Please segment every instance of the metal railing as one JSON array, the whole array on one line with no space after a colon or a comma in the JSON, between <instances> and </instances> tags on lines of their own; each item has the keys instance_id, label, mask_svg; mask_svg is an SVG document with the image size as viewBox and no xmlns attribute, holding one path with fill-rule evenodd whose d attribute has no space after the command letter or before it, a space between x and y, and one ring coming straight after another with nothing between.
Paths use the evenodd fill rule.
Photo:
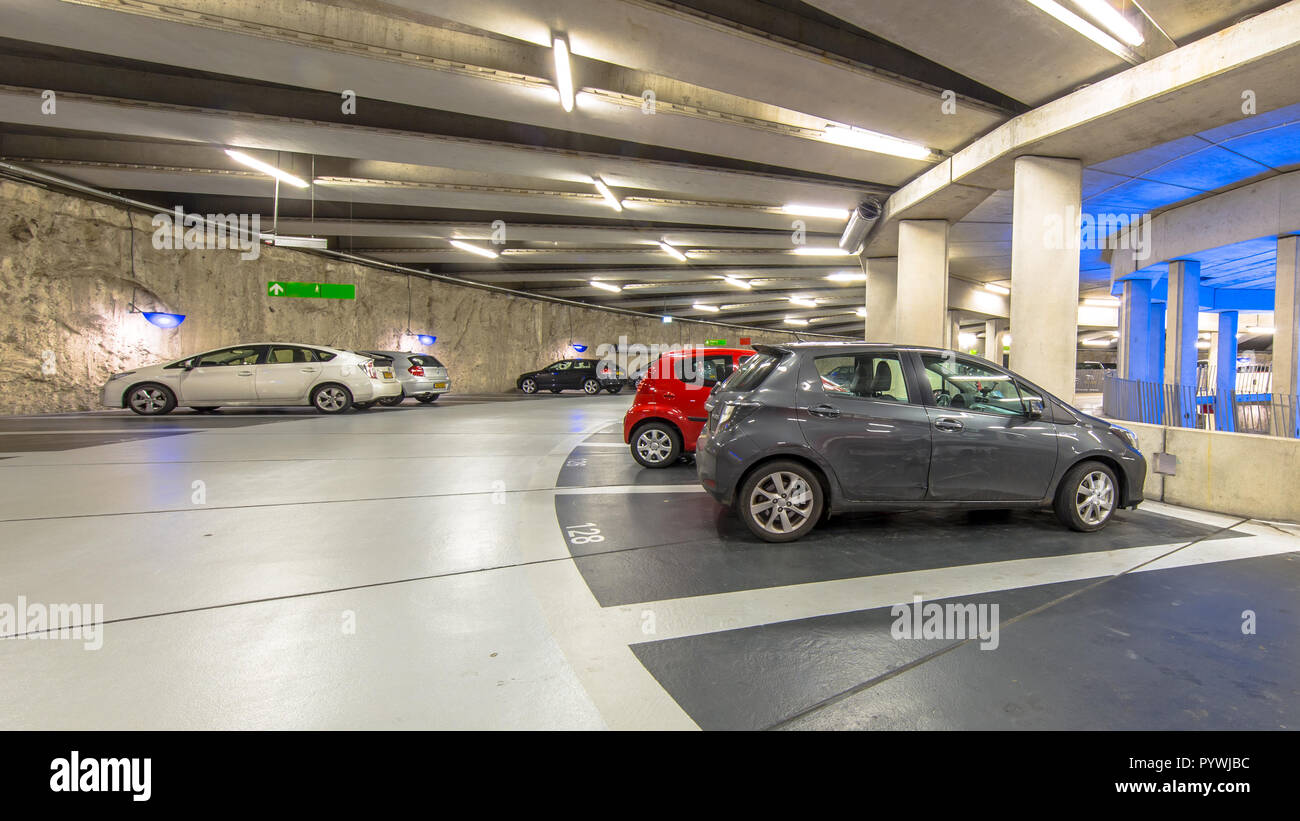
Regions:
<instances>
[{"instance_id":1,"label":"metal railing","mask_svg":"<svg viewBox=\"0 0 1300 821\"><path fill-rule=\"evenodd\" d=\"M1178 427L1237 432L1293 438L1300 438L1300 402L1296 396L1267 393L1243 393L1236 391L1224 394L1203 387L1131 380L1110 376L1102 384L1102 410L1104 415L1114 419Z\"/></svg>"}]
</instances>

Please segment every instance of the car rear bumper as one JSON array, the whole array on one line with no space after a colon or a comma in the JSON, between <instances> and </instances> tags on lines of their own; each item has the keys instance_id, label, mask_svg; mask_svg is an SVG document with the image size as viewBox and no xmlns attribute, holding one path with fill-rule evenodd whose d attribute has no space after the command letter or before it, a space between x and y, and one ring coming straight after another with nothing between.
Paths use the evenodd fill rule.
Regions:
<instances>
[{"instance_id":1,"label":"car rear bumper","mask_svg":"<svg viewBox=\"0 0 1300 821\"><path fill-rule=\"evenodd\" d=\"M450 391L450 379L434 379L413 379L402 383L403 389L406 396L413 396L429 394L442 394Z\"/></svg>"},{"instance_id":2,"label":"car rear bumper","mask_svg":"<svg viewBox=\"0 0 1300 821\"><path fill-rule=\"evenodd\" d=\"M725 505L730 505L734 494L734 483L738 470L726 460L719 460L719 449L706 432L701 432L696 442L695 457L697 476L703 488L716 500Z\"/></svg>"}]
</instances>

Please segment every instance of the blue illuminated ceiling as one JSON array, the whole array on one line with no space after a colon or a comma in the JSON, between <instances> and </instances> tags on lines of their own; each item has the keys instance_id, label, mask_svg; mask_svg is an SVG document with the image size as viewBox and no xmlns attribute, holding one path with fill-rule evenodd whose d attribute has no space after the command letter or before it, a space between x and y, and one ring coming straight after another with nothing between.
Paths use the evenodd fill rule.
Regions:
<instances>
[{"instance_id":1,"label":"blue illuminated ceiling","mask_svg":"<svg viewBox=\"0 0 1300 821\"><path fill-rule=\"evenodd\" d=\"M1150 214L1192 198L1300 167L1300 103L1251 117L1098 164L1083 170L1083 211L1095 217L1101 214ZM1272 287L1275 277L1276 245L1274 237L1265 237L1199 253L1203 278L1210 287L1249 288ZM1081 251L1081 277L1085 282L1109 278L1109 267L1097 249ZM1167 265L1161 262L1142 269L1143 273L1166 273Z\"/></svg>"}]
</instances>

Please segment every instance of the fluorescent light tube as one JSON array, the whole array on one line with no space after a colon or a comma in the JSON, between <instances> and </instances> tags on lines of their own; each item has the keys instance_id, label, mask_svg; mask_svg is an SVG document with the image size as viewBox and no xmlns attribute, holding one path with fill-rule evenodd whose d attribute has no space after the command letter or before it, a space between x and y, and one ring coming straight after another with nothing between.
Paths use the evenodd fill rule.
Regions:
<instances>
[{"instance_id":1,"label":"fluorescent light tube","mask_svg":"<svg viewBox=\"0 0 1300 821\"><path fill-rule=\"evenodd\" d=\"M500 255L497 252L458 240L448 240L451 245L461 250L465 251L489 258L496 258Z\"/></svg>"},{"instance_id":2,"label":"fluorescent light tube","mask_svg":"<svg viewBox=\"0 0 1300 821\"><path fill-rule=\"evenodd\" d=\"M571 112L574 107L574 94L573 81L568 44L564 37L556 36L553 40L553 53L555 68L555 81L561 104L565 112Z\"/></svg>"},{"instance_id":3,"label":"fluorescent light tube","mask_svg":"<svg viewBox=\"0 0 1300 821\"><path fill-rule=\"evenodd\" d=\"M239 151L227 149L225 153L233 159L247 166L264 173L292 186L300 188L307 188L310 184L300 178L279 169L267 163Z\"/></svg>"}]
</instances>

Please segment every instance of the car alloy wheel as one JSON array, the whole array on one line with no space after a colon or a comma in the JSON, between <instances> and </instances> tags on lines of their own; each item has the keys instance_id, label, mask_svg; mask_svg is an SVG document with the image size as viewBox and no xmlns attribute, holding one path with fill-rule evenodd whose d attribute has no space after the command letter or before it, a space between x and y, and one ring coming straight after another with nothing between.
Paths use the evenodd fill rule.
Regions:
<instances>
[{"instance_id":1,"label":"car alloy wheel","mask_svg":"<svg viewBox=\"0 0 1300 821\"><path fill-rule=\"evenodd\" d=\"M674 443L670 435L661 428L653 427L644 430L637 436L636 447L637 452L644 461L656 465L664 463L674 448Z\"/></svg>"},{"instance_id":2,"label":"car alloy wheel","mask_svg":"<svg viewBox=\"0 0 1300 821\"><path fill-rule=\"evenodd\" d=\"M600 384L596 379L588 379L584 381L582 388L584 392L589 395L595 395L599 393L601 389Z\"/></svg>"},{"instance_id":3,"label":"car alloy wheel","mask_svg":"<svg viewBox=\"0 0 1300 821\"><path fill-rule=\"evenodd\" d=\"M1076 488L1074 496L1074 504L1079 517L1085 525L1095 527L1104 524L1114 510L1115 486L1109 475L1101 470L1094 470L1085 474Z\"/></svg>"},{"instance_id":4,"label":"car alloy wheel","mask_svg":"<svg viewBox=\"0 0 1300 821\"><path fill-rule=\"evenodd\" d=\"M344 389L335 385L329 385L317 390L313 396L313 403L318 410L327 413L336 413L346 409L350 404L350 398Z\"/></svg>"},{"instance_id":5,"label":"car alloy wheel","mask_svg":"<svg viewBox=\"0 0 1300 821\"><path fill-rule=\"evenodd\" d=\"M734 507L739 516L751 533L766 542L789 542L801 538L811 531L822 517L825 502L823 488L813 469L803 463L792 460L776 460L763 465L745 479L735 498Z\"/></svg>"},{"instance_id":6,"label":"car alloy wheel","mask_svg":"<svg viewBox=\"0 0 1300 821\"><path fill-rule=\"evenodd\" d=\"M537 390L537 383L532 379L524 379L520 385L522 392L526 394L534 394Z\"/></svg>"},{"instance_id":7,"label":"car alloy wheel","mask_svg":"<svg viewBox=\"0 0 1300 821\"><path fill-rule=\"evenodd\" d=\"M128 404L133 411L141 415L160 415L169 412L174 405L174 400L171 394L167 389L157 385L143 385L133 389L128 398Z\"/></svg>"}]
</instances>

